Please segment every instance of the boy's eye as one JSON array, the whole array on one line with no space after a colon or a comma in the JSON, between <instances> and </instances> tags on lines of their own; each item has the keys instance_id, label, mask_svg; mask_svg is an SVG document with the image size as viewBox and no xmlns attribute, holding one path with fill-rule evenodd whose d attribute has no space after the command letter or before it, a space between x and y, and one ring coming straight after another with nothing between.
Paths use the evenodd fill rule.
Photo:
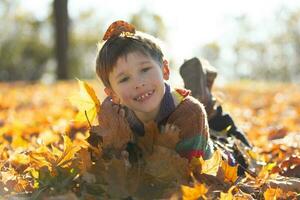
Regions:
<instances>
[{"instance_id":1,"label":"boy's eye","mask_svg":"<svg viewBox=\"0 0 300 200\"><path fill-rule=\"evenodd\" d=\"M150 67L146 67L141 70L142 72L146 72L152 68Z\"/></svg>"},{"instance_id":2,"label":"boy's eye","mask_svg":"<svg viewBox=\"0 0 300 200\"><path fill-rule=\"evenodd\" d=\"M121 79L120 78L119 83L127 82L125 81L129 80L129 77L125 77Z\"/></svg>"}]
</instances>

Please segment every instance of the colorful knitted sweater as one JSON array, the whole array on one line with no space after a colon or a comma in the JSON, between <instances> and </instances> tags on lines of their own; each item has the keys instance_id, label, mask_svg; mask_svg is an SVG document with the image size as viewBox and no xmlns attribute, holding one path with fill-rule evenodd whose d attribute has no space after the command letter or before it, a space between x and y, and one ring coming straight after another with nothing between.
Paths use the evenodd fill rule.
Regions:
<instances>
[{"instance_id":1,"label":"colorful knitted sweater","mask_svg":"<svg viewBox=\"0 0 300 200\"><path fill-rule=\"evenodd\" d=\"M170 85L165 84L166 90L165 94L162 100L160 109L155 121L160 129L167 124L172 124L176 126L180 129L180 140L176 146L176 150L182 157L186 157L190 160L194 157L202 157L207 160L212 154L213 148L212 143L209 136L209 130L208 123L204 106L196 99L189 95L191 93L187 90L183 89L176 89L171 91ZM128 110L127 112L132 112L127 115L127 120L132 131L138 136L142 137L144 134L144 126L142 122L138 119L132 111Z\"/></svg>"}]
</instances>

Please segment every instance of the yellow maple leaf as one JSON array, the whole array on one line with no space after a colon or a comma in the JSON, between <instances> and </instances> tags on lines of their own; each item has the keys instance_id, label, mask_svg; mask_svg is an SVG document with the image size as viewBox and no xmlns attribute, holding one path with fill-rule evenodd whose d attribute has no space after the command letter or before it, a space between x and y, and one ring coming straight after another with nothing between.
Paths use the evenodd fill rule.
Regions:
<instances>
[{"instance_id":1,"label":"yellow maple leaf","mask_svg":"<svg viewBox=\"0 0 300 200\"><path fill-rule=\"evenodd\" d=\"M208 190L206 186L203 184L197 184L193 187L191 187L182 185L181 188L183 195L183 200L196 200L200 198L201 196L204 199L206 199L205 193L206 194Z\"/></svg>"},{"instance_id":2,"label":"yellow maple leaf","mask_svg":"<svg viewBox=\"0 0 300 200\"><path fill-rule=\"evenodd\" d=\"M283 191L279 188L273 189L275 188L268 188L264 193L264 199L267 200L276 200L277 198L282 196L283 195Z\"/></svg>"},{"instance_id":3,"label":"yellow maple leaf","mask_svg":"<svg viewBox=\"0 0 300 200\"><path fill-rule=\"evenodd\" d=\"M96 116L100 109L100 102L95 93L94 89L87 83L78 79L77 79L79 86L79 94L75 96L70 97L69 100L73 106L75 106L79 111L75 118L75 121L84 122L88 121L89 122L93 122Z\"/></svg>"},{"instance_id":4,"label":"yellow maple leaf","mask_svg":"<svg viewBox=\"0 0 300 200\"><path fill-rule=\"evenodd\" d=\"M220 166L222 159L220 152L217 149L213 154L211 158L207 160L203 160L203 158L202 157L198 158L193 158L191 162L192 168L193 169L199 169L201 170L200 173L205 174L216 176ZM201 166L200 168L196 167L200 165Z\"/></svg>"},{"instance_id":5,"label":"yellow maple leaf","mask_svg":"<svg viewBox=\"0 0 300 200\"><path fill-rule=\"evenodd\" d=\"M61 156L56 160L55 165L64 167L68 165L75 157L75 153L77 153L81 148L80 146L76 145L74 145L69 137L65 135L63 135L64 143L64 149Z\"/></svg>"},{"instance_id":6,"label":"yellow maple leaf","mask_svg":"<svg viewBox=\"0 0 300 200\"><path fill-rule=\"evenodd\" d=\"M220 200L233 200L233 196L231 192L225 193L221 192L220 196Z\"/></svg>"},{"instance_id":7,"label":"yellow maple leaf","mask_svg":"<svg viewBox=\"0 0 300 200\"><path fill-rule=\"evenodd\" d=\"M233 200L234 198L232 193L232 189L233 190L235 186L234 186L230 188L227 193L225 193L221 192L220 196L220 200Z\"/></svg>"}]
</instances>

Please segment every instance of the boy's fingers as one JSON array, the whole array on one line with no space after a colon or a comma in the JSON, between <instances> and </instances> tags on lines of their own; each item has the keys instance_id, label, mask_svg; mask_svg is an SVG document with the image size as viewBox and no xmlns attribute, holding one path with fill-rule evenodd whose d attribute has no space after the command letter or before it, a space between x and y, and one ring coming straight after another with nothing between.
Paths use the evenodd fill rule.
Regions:
<instances>
[{"instance_id":1,"label":"boy's fingers","mask_svg":"<svg viewBox=\"0 0 300 200\"><path fill-rule=\"evenodd\" d=\"M176 125L172 124L167 124L163 127L162 132L179 132L180 130Z\"/></svg>"},{"instance_id":2,"label":"boy's fingers","mask_svg":"<svg viewBox=\"0 0 300 200\"><path fill-rule=\"evenodd\" d=\"M172 131L175 132L179 132L179 128L177 126L173 125L172 126Z\"/></svg>"},{"instance_id":3,"label":"boy's fingers","mask_svg":"<svg viewBox=\"0 0 300 200\"><path fill-rule=\"evenodd\" d=\"M125 113L126 115L125 110L124 108L120 108L119 113L121 116L121 117L125 117Z\"/></svg>"},{"instance_id":4,"label":"boy's fingers","mask_svg":"<svg viewBox=\"0 0 300 200\"><path fill-rule=\"evenodd\" d=\"M119 112L119 106L116 104L115 104L112 106L114 111L117 113Z\"/></svg>"},{"instance_id":5,"label":"boy's fingers","mask_svg":"<svg viewBox=\"0 0 300 200\"><path fill-rule=\"evenodd\" d=\"M170 129L170 124L166 124L165 129L165 131L169 131Z\"/></svg>"},{"instance_id":6,"label":"boy's fingers","mask_svg":"<svg viewBox=\"0 0 300 200\"><path fill-rule=\"evenodd\" d=\"M114 111L122 117L125 117L125 110L121 105L115 104L112 106Z\"/></svg>"}]
</instances>

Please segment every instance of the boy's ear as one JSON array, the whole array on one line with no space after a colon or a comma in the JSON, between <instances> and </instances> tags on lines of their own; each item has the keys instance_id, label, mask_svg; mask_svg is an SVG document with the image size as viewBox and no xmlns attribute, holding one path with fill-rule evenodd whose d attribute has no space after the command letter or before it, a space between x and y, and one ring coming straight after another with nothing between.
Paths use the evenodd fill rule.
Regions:
<instances>
[{"instance_id":1,"label":"boy's ear","mask_svg":"<svg viewBox=\"0 0 300 200\"><path fill-rule=\"evenodd\" d=\"M169 80L170 71L169 68L169 64L167 60L163 60L163 76L164 80Z\"/></svg>"},{"instance_id":2,"label":"boy's ear","mask_svg":"<svg viewBox=\"0 0 300 200\"><path fill-rule=\"evenodd\" d=\"M104 91L106 94L106 95L111 97L113 102L117 104L121 103L120 102L120 100L111 88L106 87L105 86Z\"/></svg>"}]
</instances>

